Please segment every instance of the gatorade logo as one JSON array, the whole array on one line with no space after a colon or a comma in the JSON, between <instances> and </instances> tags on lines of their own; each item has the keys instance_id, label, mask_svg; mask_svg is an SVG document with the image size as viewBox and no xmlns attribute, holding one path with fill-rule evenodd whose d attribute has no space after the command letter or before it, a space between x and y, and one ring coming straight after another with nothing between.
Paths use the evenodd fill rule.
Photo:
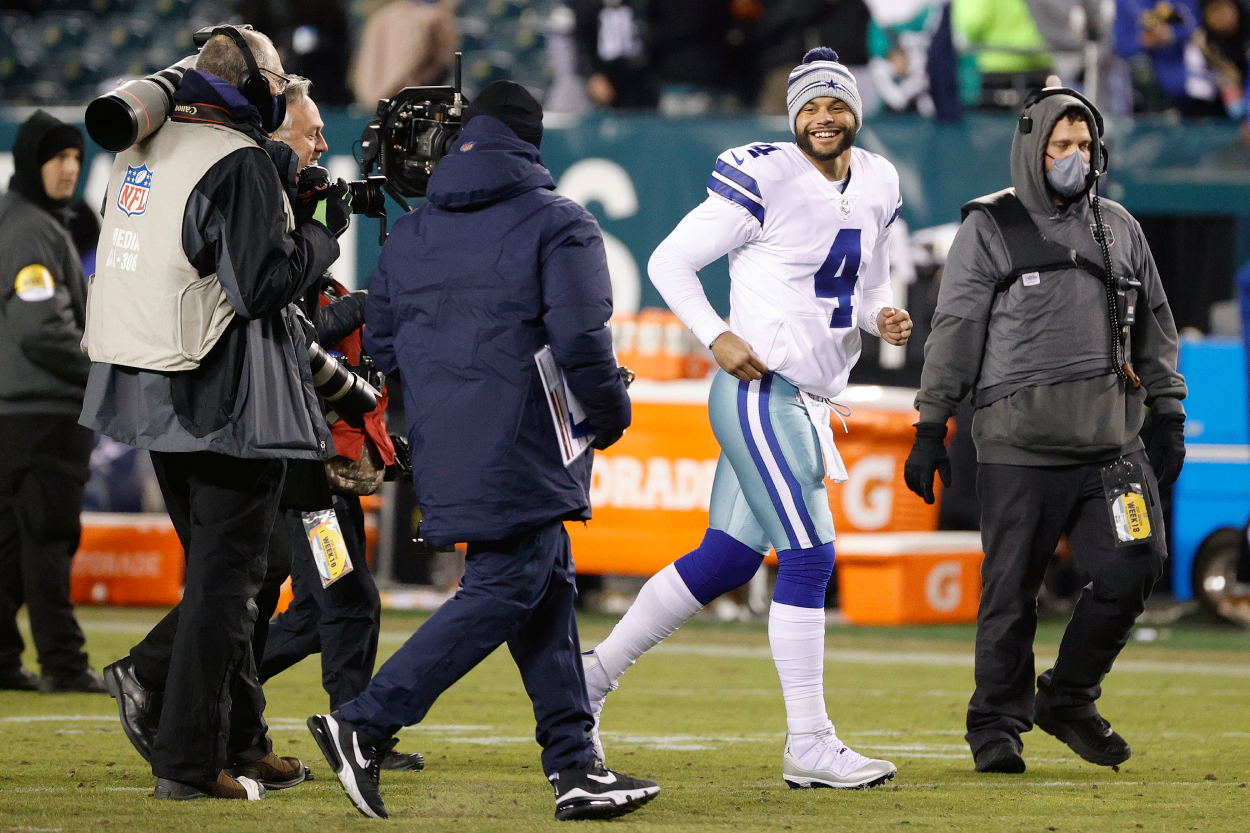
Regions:
<instances>
[{"instance_id":1,"label":"gatorade logo","mask_svg":"<svg viewBox=\"0 0 1250 833\"><path fill-rule=\"evenodd\" d=\"M962 600L962 588L961 583L962 567L959 561L948 561L939 563L930 569L925 581L925 597L930 608L937 612L945 613L953 611L958 608Z\"/></svg>"},{"instance_id":2,"label":"gatorade logo","mask_svg":"<svg viewBox=\"0 0 1250 833\"><path fill-rule=\"evenodd\" d=\"M595 454L589 499L593 508L656 509L679 511L708 510L717 463L716 459L699 460L687 458L670 459L655 456L644 460L626 455Z\"/></svg>"}]
</instances>

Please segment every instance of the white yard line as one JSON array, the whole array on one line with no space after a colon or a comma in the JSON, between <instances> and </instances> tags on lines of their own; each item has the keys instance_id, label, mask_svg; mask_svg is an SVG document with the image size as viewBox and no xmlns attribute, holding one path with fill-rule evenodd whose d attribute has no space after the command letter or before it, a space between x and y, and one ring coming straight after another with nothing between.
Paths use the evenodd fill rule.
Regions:
<instances>
[{"instance_id":1,"label":"white yard line","mask_svg":"<svg viewBox=\"0 0 1250 833\"><path fill-rule=\"evenodd\" d=\"M826 661L837 663L877 665L904 665L971 668L974 664L974 655L942 652L886 651L855 649L832 649L825 652ZM1121 659L1115 663L1115 672L1188 675L1201 675L1245 678L1250 676L1250 663L1206 663ZM771 660L771 650L765 647L714 645L691 645L661 644L651 650L660 653L729 658ZM1055 658L1038 656L1035 661L1040 668L1052 664Z\"/></svg>"}]
</instances>

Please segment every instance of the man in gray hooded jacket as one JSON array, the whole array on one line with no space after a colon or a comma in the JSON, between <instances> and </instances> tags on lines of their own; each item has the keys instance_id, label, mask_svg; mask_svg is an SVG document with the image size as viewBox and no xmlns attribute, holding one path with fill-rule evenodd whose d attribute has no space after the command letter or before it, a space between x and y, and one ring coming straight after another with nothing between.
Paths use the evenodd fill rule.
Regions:
<instances>
[{"instance_id":1,"label":"man in gray hooded jacket","mask_svg":"<svg viewBox=\"0 0 1250 833\"><path fill-rule=\"evenodd\" d=\"M932 504L934 472L949 486L950 468L943 442L947 421L970 391L976 408L971 431L979 453L978 492L982 504L983 588L978 617L975 670L976 688L967 711L967 736L978 772L1024 772L1020 735L1036 724L1094 764L1117 765L1130 756L1129 746L1096 711L1101 686L1162 570L1166 552L1157 489L1174 481L1183 462L1184 380L1177 370L1177 334L1158 273L1140 226L1122 206L1090 194L1105 166L1100 114L1071 90L1049 87L1027 101L1011 150L1012 188L969 203L945 268L916 404L921 416L905 475L908 486ZM1053 668L1034 681L1032 645L1036 627L1036 597L1050 558L1063 534L1067 534L1079 569L1092 581L1081 593ZM1133 523L1116 527L1128 504ZM1151 425L1144 444L1139 433L1148 414Z\"/></svg>"}]
</instances>

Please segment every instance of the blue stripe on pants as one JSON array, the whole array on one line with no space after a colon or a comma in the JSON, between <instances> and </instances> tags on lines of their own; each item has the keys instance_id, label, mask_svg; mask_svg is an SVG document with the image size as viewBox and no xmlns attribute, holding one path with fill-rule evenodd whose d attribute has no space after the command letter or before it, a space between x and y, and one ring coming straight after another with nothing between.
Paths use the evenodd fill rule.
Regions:
<instances>
[{"instance_id":1,"label":"blue stripe on pants","mask_svg":"<svg viewBox=\"0 0 1250 833\"><path fill-rule=\"evenodd\" d=\"M767 442L778 465L782 476L791 496L800 521L807 536L805 547L813 547L819 543L815 527L804 500L803 490L790 468L782 451L773 426L770 408L770 399L773 374L769 372L761 382L760 416Z\"/></svg>"},{"instance_id":2,"label":"blue stripe on pants","mask_svg":"<svg viewBox=\"0 0 1250 833\"><path fill-rule=\"evenodd\" d=\"M784 528L790 545L787 549L797 549L801 547L776 485L765 463L751 427L749 413L752 406L760 403L750 401L754 398L758 400L759 382L740 381L738 393L738 412L743 436L754 463L760 474L771 501ZM756 390L752 392L753 385Z\"/></svg>"}]
</instances>

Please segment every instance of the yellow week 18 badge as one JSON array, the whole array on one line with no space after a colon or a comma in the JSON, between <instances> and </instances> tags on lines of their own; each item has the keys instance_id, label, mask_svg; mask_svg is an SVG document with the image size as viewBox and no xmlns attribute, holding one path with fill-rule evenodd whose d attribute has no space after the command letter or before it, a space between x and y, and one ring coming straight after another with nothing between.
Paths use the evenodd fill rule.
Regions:
<instances>
[{"instance_id":1,"label":"yellow week 18 badge","mask_svg":"<svg viewBox=\"0 0 1250 833\"><path fill-rule=\"evenodd\" d=\"M302 513L302 520L323 586L327 587L343 576L352 571L353 565L335 514L332 510Z\"/></svg>"},{"instance_id":2,"label":"yellow week 18 badge","mask_svg":"<svg viewBox=\"0 0 1250 833\"><path fill-rule=\"evenodd\" d=\"M1121 542L1140 541L1150 538L1151 528L1147 504L1142 494L1130 491L1117 496L1112 505L1112 509L1117 537Z\"/></svg>"},{"instance_id":3,"label":"yellow week 18 badge","mask_svg":"<svg viewBox=\"0 0 1250 833\"><path fill-rule=\"evenodd\" d=\"M32 302L47 300L53 297L55 289L55 284L52 274L45 266L38 264L32 264L25 267L18 272L15 281L14 286L17 297L24 301Z\"/></svg>"}]
</instances>

